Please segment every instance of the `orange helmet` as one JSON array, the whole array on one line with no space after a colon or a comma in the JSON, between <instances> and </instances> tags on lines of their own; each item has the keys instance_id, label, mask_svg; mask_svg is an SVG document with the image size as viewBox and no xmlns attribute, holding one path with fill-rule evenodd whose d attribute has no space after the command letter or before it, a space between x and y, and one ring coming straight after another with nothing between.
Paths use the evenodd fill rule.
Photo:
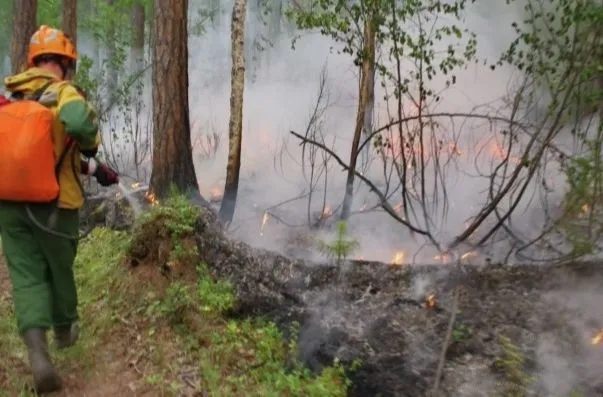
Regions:
<instances>
[{"instance_id":1,"label":"orange helmet","mask_svg":"<svg viewBox=\"0 0 603 397\"><path fill-rule=\"evenodd\" d=\"M71 60L76 61L77 59L77 53L74 45L68 36L60 30L44 25L42 25L32 36L30 40L27 61L28 66L33 66L34 58L41 55L50 54L63 56Z\"/></svg>"}]
</instances>

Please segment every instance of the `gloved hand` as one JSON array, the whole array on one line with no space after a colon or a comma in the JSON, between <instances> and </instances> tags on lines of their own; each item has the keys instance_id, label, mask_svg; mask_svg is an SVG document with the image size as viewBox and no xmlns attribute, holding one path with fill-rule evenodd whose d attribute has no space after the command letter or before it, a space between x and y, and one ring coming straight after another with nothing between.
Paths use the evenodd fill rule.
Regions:
<instances>
[{"instance_id":1,"label":"gloved hand","mask_svg":"<svg viewBox=\"0 0 603 397\"><path fill-rule=\"evenodd\" d=\"M119 183L119 176L117 172L104 163L99 162L92 157L89 161L81 161L81 173L94 176L97 180L99 184L105 187L110 186L114 184Z\"/></svg>"},{"instance_id":2,"label":"gloved hand","mask_svg":"<svg viewBox=\"0 0 603 397\"><path fill-rule=\"evenodd\" d=\"M116 171L110 168L107 164L103 163L98 163L96 171L92 174L97 180L100 185L106 187L115 184L119 183L119 176Z\"/></svg>"}]
</instances>

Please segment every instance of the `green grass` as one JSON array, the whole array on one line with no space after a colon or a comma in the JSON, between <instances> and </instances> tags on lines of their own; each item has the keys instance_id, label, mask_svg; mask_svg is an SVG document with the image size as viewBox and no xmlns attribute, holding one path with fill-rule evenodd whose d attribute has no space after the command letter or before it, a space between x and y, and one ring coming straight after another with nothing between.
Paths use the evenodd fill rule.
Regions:
<instances>
[{"instance_id":1,"label":"green grass","mask_svg":"<svg viewBox=\"0 0 603 397\"><path fill-rule=\"evenodd\" d=\"M61 374L74 374L75 378L67 380L67 389L77 386L81 393L107 386L107 394L123 393L131 387L148 396L176 396L184 389L201 391L212 397L225 396L345 396L349 383L342 365L337 363L315 376L295 359L296 345L286 342L276 325L263 319L241 320L230 319L224 315L236 302L231 284L213 279L205 264L199 263L192 237L193 227L198 210L189 207L184 200L175 197L163 206L154 208L142 218L132 234L99 228L81 242L76 261L76 270L80 301L82 336L78 345L70 349L52 352ZM0 303L0 390L0 397L27 397L31 382L26 366L25 350L17 335L11 301L4 291ZM131 267L128 262L135 256L139 266Z\"/></svg>"}]
</instances>

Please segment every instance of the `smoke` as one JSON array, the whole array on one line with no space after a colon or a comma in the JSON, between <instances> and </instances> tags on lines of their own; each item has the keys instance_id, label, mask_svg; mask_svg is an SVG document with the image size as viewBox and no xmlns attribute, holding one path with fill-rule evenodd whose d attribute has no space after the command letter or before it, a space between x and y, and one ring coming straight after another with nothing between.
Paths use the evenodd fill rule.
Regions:
<instances>
[{"instance_id":1,"label":"smoke","mask_svg":"<svg viewBox=\"0 0 603 397\"><path fill-rule=\"evenodd\" d=\"M232 235L255 246L301 255L309 259L320 259L310 236L329 240L334 235L330 229L308 230L307 197L308 186L301 169L301 147L288 131L304 132L316 104L321 76L325 73L325 109L321 130L328 145L347 162L357 108L358 74L349 55L339 54L331 39L314 32L293 32L301 36L293 50L290 45L295 36L285 29L274 40L273 46L260 51L254 50L258 33L267 31L253 12L248 12L247 68L244 104L243 145L241 179ZM223 189L227 151L230 90L230 3L215 26L207 24L205 34L189 38L189 95L195 164L201 192L208 199ZM520 76L510 68L500 67L493 71L489 66L515 37L510 24L522 18L522 2L507 4L491 1L469 5L464 26L477 34L478 58L490 60L485 64L480 62L455 71L457 84L442 93L436 112L468 113L481 106L490 114L509 116L506 102ZM456 146L444 158L450 162L443 177L449 208L432 227L438 241L447 242L463 230L468 220L478 212L488 200L489 177L500 143L492 139L500 128L484 121L440 119L446 128L439 130L437 139ZM353 215L349 222L350 235L361 244L353 257L390 262L396 253L404 251L405 262L432 262L439 252L383 212L373 211ZM512 229L528 241L541 231L549 210L560 202L566 185L558 167L550 166L531 184L516 211ZM545 335L539 341L537 352L544 388L569 393L581 368L572 367L573 356L558 345L559 338ZM337 309L338 295L328 290L324 296L317 297L315 318L306 324L301 336L301 344L309 358L322 340L318 336L325 321L344 322ZM343 200L345 171L333 161L329 161L326 193L320 183L309 213L314 220L321 216L323 200L332 212ZM448 274L445 270L434 276L420 276L413 279L412 294L417 300L429 293ZM486 255L495 260L504 260L509 246L509 239L496 239L475 260L481 263ZM375 195L358 180L353 211L377 204ZM376 127L389 122L388 109L377 82L374 123ZM146 84L145 105L135 120L143 131L149 131L150 84ZM115 114L104 127L105 139L114 132L127 127L127 122ZM486 384L481 367L470 374L468 384ZM365 174L377 182L383 176L376 162ZM558 147L573 149L571 135L559 138ZM445 87L442 76L429 83L437 90ZM124 156L133 156L127 143L117 149ZM459 395L476 395L474 389L464 385ZM443 213L442 203L433 203L434 213ZM592 293L576 306L583 307L585 301L595 302ZM550 189L543 204L543 181ZM365 324L354 325L358 333L364 332ZM219 137L219 145L213 153L214 137ZM199 9L199 2L191 2L191 10ZM581 323L575 326L586 333L587 326ZM461 249L456 253L459 258L470 248ZM587 370L591 377L601 368ZM428 175L428 182L434 183L435 175ZM446 50L448 42L442 42L440 50ZM93 54L85 44L83 53ZM143 164L149 169L150 155ZM290 248L291 243L298 246L295 251Z\"/></svg>"},{"instance_id":2,"label":"smoke","mask_svg":"<svg viewBox=\"0 0 603 397\"><path fill-rule=\"evenodd\" d=\"M357 106L358 72L350 56L338 53L338 47L331 39L314 32L291 31L284 26L268 47L262 37L272 29L263 25L256 10L247 14L247 65L244 104L243 145L241 179L232 235L253 245L288 253L301 253L312 260L319 258L308 237L333 238L333 230L309 231L307 222L319 219L326 203L328 213L337 210L344 196L345 171L331 159L328 164L328 181L320 180L314 190L312 205L308 208L309 185L303 174L300 142L288 131L304 132L316 104L321 76L325 76L324 113L320 130L328 146L344 160L348 162ZM438 194L438 201L429 203L428 212L432 210L430 231L444 246L465 229L468 221L488 202L489 176L505 144L500 137L502 127L482 120L442 119L437 120L442 126L431 140L443 144L442 162L447 163L437 175L433 164L426 166L427 196ZM224 8L214 24L204 20L204 34L189 37L189 95L195 164L201 192L207 199L220 194L224 184L227 151L230 89L230 4L223 4ZM481 106L484 113L509 117L509 98L520 76L508 67L501 67L493 71L489 67L515 37L510 23L521 20L521 2L510 5L490 2L473 4L467 9L463 26L476 33L478 41L478 59L486 60L455 71L457 84L443 91L437 107L429 110L444 113L468 113ZM378 205L378 199L361 181L357 180L352 216L349 222L350 236L361 244L352 257L389 262L401 250L407 262L432 262L439 253L426 239L409 233L408 229L380 210L365 211ZM515 213L513 229L517 236L528 240L537 236L548 217L547 210L561 202L565 182L558 168L550 166L529 186ZM376 85L374 125L377 129L392 119L378 79ZM483 256L476 259L504 260L511 240L494 236L493 242L480 252ZM150 83L143 95L146 107L134 115L139 129L150 133ZM378 160L362 172L379 186L383 187L383 170ZM115 116L105 125L105 138L126 124L122 118ZM445 87L444 76L438 76L428 84L437 91ZM190 5L193 19L202 5L197 0ZM423 228L428 226L419 214L412 222ZM553 190L546 192L547 204L543 204L543 181ZM125 143L120 156L134 157ZM435 51L445 51L450 42L443 40ZM461 257L470 247L460 247L454 254ZM400 201L399 194L389 199L393 207ZM150 152L143 164L149 169ZM511 155L519 158L519 145ZM299 35L293 50L291 41ZM303 246L291 249L292 242ZM440 20L439 24L456 22ZM148 174L135 177L144 180ZM318 159L323 159L319 148Z\"/></svg>"}]
</instances>

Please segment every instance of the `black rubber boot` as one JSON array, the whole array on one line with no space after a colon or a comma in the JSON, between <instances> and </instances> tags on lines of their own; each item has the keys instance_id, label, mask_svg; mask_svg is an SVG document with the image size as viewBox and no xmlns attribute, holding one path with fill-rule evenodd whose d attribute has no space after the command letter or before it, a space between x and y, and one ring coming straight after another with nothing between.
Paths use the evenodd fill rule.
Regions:
<instances>
[{"instance_id":1,"label":"black rubber boot","mask_svg":"<svg viewBox=\"0 0 603 397\"><path fill-rule=\"evenodd\" d=\"M77 323L74 323L70 326L60 327L54 328L55 338L55 344L58 349L62 349L70 347L74 345L77 341L79 337L79 327Z\"/></svg>"},{"instance_id":2,"label":"black rubber boot","mask_svg":"<svg viewBox=\"0 0 603 397\"><path fill-rule=\"evenodd\" d=\"M46 333L45 329L30 329L23 334L23 338L28 350L29 361L31 369L33 373L35 389L38 394L49 393L60 390L62 386L60 378L50 359L47 342Z\"/></svg>"}]
</instances>

